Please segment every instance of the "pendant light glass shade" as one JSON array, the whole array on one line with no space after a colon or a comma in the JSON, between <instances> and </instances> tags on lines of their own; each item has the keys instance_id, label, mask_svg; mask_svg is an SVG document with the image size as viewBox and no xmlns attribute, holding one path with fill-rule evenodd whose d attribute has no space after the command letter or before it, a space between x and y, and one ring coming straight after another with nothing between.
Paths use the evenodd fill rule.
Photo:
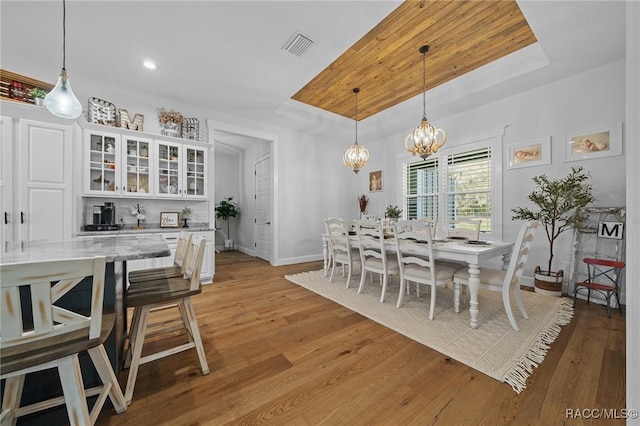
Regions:
<instances>
[{"instance_id":1,"label":"pendant light glass shade","mask_svg":"<svg viewBox=\"0 0 640 426\"><path fill-rule=\"evenodd\" d=\"M405 149L413 155L420 156L423 160L435 153L446 143L446 133L443 129L437 128L429 122L426 116L426 71L425 58L430 46L424 45L419 50L423 55L423 116L420 125L405 138Z\"/></svg>"},{"instance_id":2,"label":"pendant light glass shade","mask_svg":"<svg viewBox=\"0 0 640 426\"><path fill-rule=\"evenodd\" d=\"M44 106L54 115L62 118L71 119L78 118L82 112L82 106L72 91L66 71L63 67L56 85L44 98Z\"/></svg>"},{"instance_id":3,"label":"pendant light glass shade","mask_svg":"<svg viewBox=\"0 0 640 426\"><path fill-rule=\"evenodd\" d=\"M74 94L71 88L66 69L66 2L63 0L63 63L61 72L56 85L44 98L44 105L53 115L67 119L75 119L81 115L82 111L82 106Z\"/></svg>"},{"instance_id":4,"label":"pendant light glass shade","mask_svg":"<svg viewBox=\"0 0 640 426\"><path fill-rule=\"evenodd\" d=\"M357 126L357 116L358 112L357 101L357 95L361 89L355 87L353 90L356 96L355 132L355 140L354 144L350 145L345 152L343 158L343 163L348 167L352 168L355 174L368 163L370 157L368 149L358 143Z\"/></svg>"}]
</instances>

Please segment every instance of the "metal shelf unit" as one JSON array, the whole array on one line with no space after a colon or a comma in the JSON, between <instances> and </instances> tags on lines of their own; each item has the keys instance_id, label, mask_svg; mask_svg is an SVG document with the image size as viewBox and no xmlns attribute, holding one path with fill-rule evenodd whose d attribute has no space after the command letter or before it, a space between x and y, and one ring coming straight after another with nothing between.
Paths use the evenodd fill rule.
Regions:
<instances>
[{"instance_id":1,"label":"metal shelf unit","mask_svg":"<svg viewBox=\"0 0 640 426\"><path fill-rule=\"evenodd\" d=\"M584 281L587 277L587 269L583 259L587 257L624 261L625 257L626 207L591 207L580 210L586 218L582 226L578 229L574 229L573 240L573 255L571 259L568 294L573 295L575 290L575 283ZM603 298L598 297L600 293L592 292L592 301L605 303ZM624 275L621 281L621 295L625 294ZM584 293L580 293L578 298L582 298Z\"/></svg>"}]
</instances>

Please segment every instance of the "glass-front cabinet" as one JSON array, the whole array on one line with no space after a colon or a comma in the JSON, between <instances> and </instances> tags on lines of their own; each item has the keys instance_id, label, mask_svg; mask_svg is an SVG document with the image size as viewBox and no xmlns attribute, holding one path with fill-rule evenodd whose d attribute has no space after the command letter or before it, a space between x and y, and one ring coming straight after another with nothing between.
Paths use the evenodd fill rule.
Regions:
<instances>
[{"instance_id":1,"label":"glass-front cabinet","mask_svg":"<svg viewBox=\"0 0 640 426\"><path fill-rule=\"evenodd\" d=\"M142 139L127 137L123 137L123 147L127 150L124 154L126 159L126 184L124 188L128 195L149 196L153 195L151 172L152 163L150 159L152 155L152 141Z\"/></svg>"},{"instance_id":2,"label":"glass-front cabinet","mask_svg":"<svg viewBox=\"0 0 640 426\"><path fill-rule=\"evenodd\" d=\"M169 142L157 141L157 179L156 194L161 197L174 198L206 198L207 149L191 145L176 144Z\"/></svg>"},{"instance_id":3,"label":"glass-front cabinet","mask_svg":"<svg viewBox=\"0 0 640 426\"><path fill-rule=\"evenodd\" d=\"M192 143L186 144L169 140L139 137L135 135L128 135L125 131L121 134L85 129L85 164L84 191L86 195L127 197L138 198L142 197L207 199L208 147Z\"/></svg>"},{"instance_id":4,"label":"glass-front cabinet","mask_svg":"<svg viewBox=\"0 0 640 426\"><path fill-rule=\"evenodd\" d=\"M86 136L86 142L89 148L89 157L88 161L89 171L85 179L85 192L96 194L106 194L113 195L120 191L121 184L120 180L121 168L120 135L98 132L88 132Z\"/></svg>"},{"instance_id":5,"label":"glass-front cabinet","mask_svg":"<svg viewBox=\"0 0 640 426\"><path fill-rule=\"evenodd\" d=\"M168 142L157 142L157 179L156 194L163 197L171 197L182 198L181 188L182 182L181 178L182 174L182 145Z\"/></svg>"},{"instance_id":6,"label":"glass-front cabinet","mask_svg":"<svg viewBox=\"0 0 640 426\"><path fill-rule=\"evenodd\" d=\"M202 148L186 145L184 145L186 158L185 169L185 180L184 189L187 197L205 197L206 189L207 151Z\"/></svg>"}]
</instances>

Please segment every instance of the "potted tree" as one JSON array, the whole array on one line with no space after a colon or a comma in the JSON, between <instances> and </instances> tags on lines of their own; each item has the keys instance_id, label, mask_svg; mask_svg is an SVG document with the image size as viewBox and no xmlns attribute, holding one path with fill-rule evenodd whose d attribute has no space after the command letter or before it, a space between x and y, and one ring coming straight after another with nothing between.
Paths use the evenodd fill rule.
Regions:
<instances>
[{"instance_id":1,"label":"potted tree","mask_svg":"<svg viewBox=\"0 0 640 426\"><path fill-rule=\"evenodd\" d=\"M536 292L557 296L562 296L562 288L563 270L553 271L554 249L554 244L560 234L570 229L579 227L584 218L580 210L596 200L592 193L592 188L588 181L591 175L583 172L583 166L575 166L566 177L554 180L549 178L544 174L532 178L537 187L527 198L534 204L535 208L519 207L512 209L514 220L539 220L545 229L549 245L549 258L544 270L536 265L535 274L535 287Z\"/></svg>"},{"instance_id":2,"label":"potted tree","mask_svg":"<svg viewBox=\"0 0 640 426\"><path fill-rule=\"evenodd\" d=\"M233 241L230 235L230 218L238 216L238 210L237 206L233 201L233 197L229 197L222 200L215 208L216 218L225 220L227 223L227 233L226 238L224 242L225 246L225 249L229 248L233 249L234 245Z\"/></svg>"}]
</instances>

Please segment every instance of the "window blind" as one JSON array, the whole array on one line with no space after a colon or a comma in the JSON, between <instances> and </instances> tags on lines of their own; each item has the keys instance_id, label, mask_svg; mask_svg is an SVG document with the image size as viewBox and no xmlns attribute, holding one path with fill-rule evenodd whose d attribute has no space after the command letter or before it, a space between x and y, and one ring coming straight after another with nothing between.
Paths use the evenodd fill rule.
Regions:
<instances>
[{"instance_id":1,"label":"window blind","mask_svg":"<svg viewBox=\"0 0 640 426\"><path fill-rule=\"evenodd\" d=\"M404 213L406 219L427 218L435 219L438 215L438 200L439 196L438 191L438 158L431 158L420 162L405 164L403 168L403 183Z\"/></svg>"}]
</instances>

